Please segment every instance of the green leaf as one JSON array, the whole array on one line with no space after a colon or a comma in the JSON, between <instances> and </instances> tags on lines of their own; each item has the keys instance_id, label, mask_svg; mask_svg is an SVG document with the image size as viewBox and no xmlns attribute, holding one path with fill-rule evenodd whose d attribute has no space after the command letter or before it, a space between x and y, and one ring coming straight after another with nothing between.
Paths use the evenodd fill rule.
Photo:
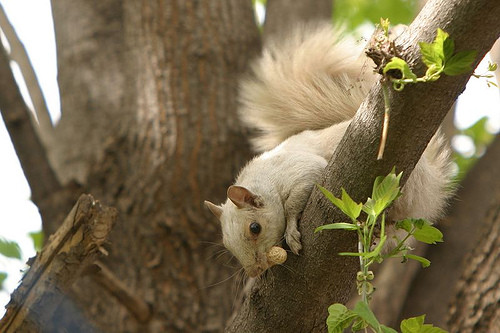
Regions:
<instances>
[{"instance_id":1,"label":"green leaf","mask_svg":"<svg viewBox=\"0 0 500 333\"><path fill-rule=\"evenodd\" d=\"M420 262L423 268L429 267L431 263L429 260L423 257L415 255L410 254L406 254L405 256L406 258L415 260Z\"/></svg>"},{"instance_id":2,"label":"green leaf","mask_svg":"<svg viewBox=\"0 0 500 333\"><path fill-rule=\"evenodd\" d=\"M464 74L472 70L472 65L477 56L477 51L473 50L463 51L459 52L454 55L445 63L444 72L447 75L451 76Z\"/></svg>"},{"instance_id":3,"label":"green leaf","mask_svg":"<svg viewBox=\"0 0 500 333\"><path fill-rule=\"evenodd\" d=\"M0 238L0 254L1 254L7 257L12 258L21 259L21 251L18 244L17 243L12 241L8 241L2 238Z\"/></svg>"},{"instance_id":4,"label":"green leaf","mask_svg":"<svg viewBox=\"0 0 500 333\"><path fill-rule=\"evenodd\" d=\"M425 315L420 315L422 316L410 318L402 321L400 327L402 333L446 333L448 332L438 327L435 327L431 324L424 324Z\"/></svg>"},{"instance_id":5,"label":"green leaf","mask_svg":"<svg viewBox=\"0 0 500 333\"><path fill-rule=\"evenodd\" d=\"M417 240L423 242L427 244L436 244L436 242L443 242L443 235L440 230L435 227L431 226L427 221L427 223L423 225L421 229L417 229L413 234L413 237Z\"/></svg>"},{"instance_id":6,"label":"green leaf","mask_svg":"<svg viewBox=\"0 0 500 333\"><path fill-rule=\"evenodd\" d=\"M398 196L399 192L399 184L402 174L395 175L394 168L390 173L381 180L375 182L372 192L372 198L375 200L379 200L384 199L382 200L392 201Z\"/></svg>"},{"instance_id":7,"label":"green leaf","mask_svg":"<svg viewBox=\"0 0 500 333\"><path fill-rule=\"evenodd\" d=\"M40 252L43 246L44 235L42 230L41 230L37 232L32 232L28 234L32 240L33 242L34 247L37 252Z\"/></svg>"},{"instance_id":8,"label":"green leaf","mask_svg":"<svg viewBox=\"0 0 500 333\"><path fill-rule=\"evenodd\" d=\"M453 54L455 49L455 45L454 40L450 38L446 38L443 43L443 49L444 59L445 63L451 58Z\"/></svg>"},{"instance_id":9,"label":"green leaf","mask_svg":"<svg viewBox=\"0 0 500 333\"><path fill-rule=\"evenodd\" d=\"M366 202L362 207L362 209L366 214L374 216L378 215L375 209L376 201L371 198L368 198Z\"/></svg>"},{"instance_id":10,"label":"green leaf","mask_svg":"<svg viewBox=\"0 0 500 333\"><path fill-rule=\"evenodd\" d=\"M364 329L368 326L366 322L362 319L359 316L354 322L351 329L352 332L356 332L360 331Z\"/></svg>"},{"instance_id":11,"label":"green leaf","mask_svg":"<svg viewBox=\"0 0 500 333\"><path fill-rule=\"evenodd\" d=\"M403 320L400 325L400 330L401 328L402 333L418 333L422 327L425 319L425 315L422 315L418 317L414 317Z\"/></svg>"},{"instance_id":12,"label":"green leaf","mask_svg":"<svg viewBox=\"0 0 500 333\"><path fill-rule=\"evenodd\" d=\"M433 43L419 42L420 52L422 56L422 60L429 68L432 67L439 69L443 66L443 60L436 51Z\"/></svg>"},{"instance_id":13,"label":"green leaf","mask_svg":"<svg viewBox=\"0 0 500 333\"><path fill-rule=\"evenodd\" d=\"M398 70L400 71L402 75L402 79L410 79L416 81L417 77L411 70L406 62L402 59L397 57L393 57L389 63L387 63L383 70L383 73L386 74L389 70L393 69Z\"/></svg>"},{"instance_id":14,"label":"green leaf","mask_svg":"<svg viewBox=\"0 0 500 333\"><path fill-rule=\"evenodd\" d=\"M354 319L358 317L358 315L354 313L343 305L338 303L331 305L328 309L329 315L326 321L328 328L328 333L342 333L345 328L349 327Z\"/></svg>"},{"instance_id":15,"label":"green leaf","mask_svg":"<svg viewBox=\"0 0 500 333\"><path fill-rule=\"evenodd\" d=\"M325 230L358 230L359 228L358 226L351 223L333 223L331 224L323 225L315 229L315 232L317 232Z\"/></svg>"},{"instance_id":16,"label":"green leaf","mask_svg":"<svg viewBox=\"0 0 500 333\"><path fill-rule=\"evenodd\" d=\"M380 331L381 329L380 325L374 314L368 306L367 304L362 301L358 301L352 311L358 315L369 325L377 331Z\"/></svg>"},{"instance_id":17,"label":"green leaf","mask_svg":"<svg viewBox=\"0 0 500 333\"><path fill-rule=\"evenodd\" d=\"M358 217L361 211L362 204L356 204L345 191L346 190L342 189L342 199L337 198L329 191L325 188L319 185L317 185L320 190L325 196L329 200L345 214L349 217L354 220Z\"/></svg>"},{"instance_id":18,"label":"green leaf","mask_svg":"<svg viewBox=\"0 0 500 333\"><path fill-rule=\"evenodd\" d=\"M398 333L397 331L391 328L384 325L379 326L381 327L383 333Z\"/></svg>"},{"instance_id":19,"label":"green leaf","mask_svg":"<svg viewBox=\"0 0 500 333\"><path fill-rule=\"evenodd\" d=\"M402 174L395 175L394 169L387 176L381 179L379 177L375 180L372 192L372 199L376 202L371 202L366 208L370 210L377 215L378 215L388 206L401 194L399 184Z\"/></svg>"},{"instance_id":20,"label":"green leaf","mask_svg":"<svg viewBox=\"0 0 500 333\"><path fill-rule=\"evenodd\" d=\"M411 219L404 219L406 220L398 221L396 222L395 227L397 229L402 229L410 233L412 228L413 224Z\"/></svg>"},{"instance_id":21,"label":"green leaf","mask_svg":"<svg viewBox=\"0 0 500 333\"><path fill-rule=\"evenodd\" d=\"M389 35L389 30L390 22L388 18L385 18L385 19L381 17L380 20L380 26L383 30L386 37Z\"/></svg>"},{"instance_id":22,"label":"green leaf","mask_svg":"<svg viewBox=\"0 0 500 333\"><path fill-rule=\"evenodd\" d=\"M341 200L337 198L328 190L320 185L317 185L320 190L330 202L331 202L337 207L343 211L344 211L344 204Z\"/></svg>"},{"instance_id":23,"label":"green leaf","mask_svg":"<svg viewBox=\"0 0 500 333\"><path fill-rule=\"evenodd\" d=\"M429 221L422 219L413 219L409 218L404 220L396 222L395 226L397 230L398 229L403 229L409 233L413 231L412 236L417 240L429 244L436 244L436 242L443 242L443 235L440 230L435 227L431 225ZM415 227L415 230L412 228Z\"/></svg>"},{"instance_id":24,"label":"green leaf","mask_svg":"<svg viewBox=\"0 0 500 333\"><path fill-rule=\"evenodd\" d=\"M8 276L7 273L3 272L0 272L0 290L3 290L4 288L3 284L7 277Z\"/></svg>"},{"instance_id":25,"label":"green leaf","mask_svg":"<svg viewBox=\"0 0 500 333\"><path fill-rule=\"evenodd\" d=\"M447 331L442 329L438 327L435 327L431 324L424 324L421 330L420 329L420 333L448 333Z\"/></svg>"},{"instance_id":26,"label":"green leaf","mask_svg":"<svg viewBox=\"0 0 500 333\"><path fill-rule=\"evenodd\" d=\"M450 35L441 29L439 28L438 27L436 37L432 44L435 52L442 60L444 62L445 58L446 60L445 53L445 47L444 45L449 36ZM449 44L447 48L447 54L449 51Z\"/></svg>"},{"instance_id":27,"label":"green leaf","mask_svg":"<svg viewBox=\"0 0 500 333\"><path fill-rule=\"evenodd\" d=\"M344 203L344 208L347 213L345 214L355 220L360 215L362 207L362 203L356 203L347 193L343 187L342 190L342 194L341 198L343 203Z\"/></svg>"}]
</instances>

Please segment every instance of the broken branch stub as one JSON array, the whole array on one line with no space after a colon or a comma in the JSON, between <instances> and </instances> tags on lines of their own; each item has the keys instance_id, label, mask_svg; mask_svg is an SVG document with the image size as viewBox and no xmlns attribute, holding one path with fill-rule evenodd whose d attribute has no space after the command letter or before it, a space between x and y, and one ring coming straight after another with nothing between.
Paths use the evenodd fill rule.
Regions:
<instances>
[{"instance_id":1,"label":"broken branch stub","mask_svg":"<svg viewBox=\"0 0 500 333\"><path fill-rule=\"evenodd\" d=\"M49 324L55 310L71 286L95 260L107 253L103 248L117 217L117 209L103 206L90 195L82 194L79 199L56 233L50 236L47 243L42 250L32 261L29 269L23 278L18 288L13 292L5 315L0 322L0 333L26 331L32 332L41 331Z\"/></svg>"}]
</instances>

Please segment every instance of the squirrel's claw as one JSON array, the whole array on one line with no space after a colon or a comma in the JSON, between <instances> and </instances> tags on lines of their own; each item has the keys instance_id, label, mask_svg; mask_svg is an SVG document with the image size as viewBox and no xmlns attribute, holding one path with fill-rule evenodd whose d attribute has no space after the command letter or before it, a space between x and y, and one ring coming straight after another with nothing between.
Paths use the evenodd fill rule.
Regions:
<instances>
[{"instance_id":1,"label":"squirrel's claw","mask_svg":"<svg viewBox=\"0 0 500 333\"><path fill-rule=\"evenodd\" d=\"M299 231L295 228L287 228L286 232L285 233L285 238L286 242L293 253L297 255L302 248L301 241L300 243L300 238L301 236Z\"/></svg>"}]
</instances>

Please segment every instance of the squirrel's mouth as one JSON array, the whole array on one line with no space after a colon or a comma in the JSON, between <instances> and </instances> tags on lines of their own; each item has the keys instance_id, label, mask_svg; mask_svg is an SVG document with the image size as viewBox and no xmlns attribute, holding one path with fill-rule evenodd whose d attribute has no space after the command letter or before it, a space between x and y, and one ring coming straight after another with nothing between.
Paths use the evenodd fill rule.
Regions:
<instances>
[{"instance_id":1,"label":"squirrel's mouth","mask_svg":"<svg viewBox=\"0 0 500 333\"><path fill-rule=\"evenodd\" d=\"M253 267L249 269L247 269L245 270L248 276L253 278L257 277L264 272L264 269L263 269L259 267Z\"/></svg>"},{"instance_id":2,"label":"squirrel's mouth","mask_svg":"<svg viewBox=\"0 0 500 333\"><path fill-rule=\"evenodd\" d=\"M254 278L259 276L266 270L270 267L267 263L268 262L261 262L245 268L245 271L248 276Z\"/></svg>"},{"instance_id":3,"label":"squirrel's mouth","mask_svg":"<svg viewBox=\"0 0 500 333\"><path fill-rule=\"evenodd\" d=\"M256 277L263 273L264 271L273 266L278 264L282 264L287 258L286 251L282 248L277 246L273 246L265 255L260 255L257 259L256 263L250 266L245 267L246 273L251 277Z\"/></svg>"}]
</instances>

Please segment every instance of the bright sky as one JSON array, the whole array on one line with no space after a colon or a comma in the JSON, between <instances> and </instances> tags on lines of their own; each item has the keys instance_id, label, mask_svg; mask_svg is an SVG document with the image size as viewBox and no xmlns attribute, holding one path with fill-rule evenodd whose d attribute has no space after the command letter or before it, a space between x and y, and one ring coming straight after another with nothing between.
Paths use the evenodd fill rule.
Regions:
<instances>
[{"instance_id":1,"label":"bright sky","mask_svg":"<svg viewBox=\"0 0 500 333\"><path fill-rule=\"evenodd\" d=\"M10 299L9 295L18 284L24 264L28 258L35 255L32 242L28 236L29 232L38 231L41 227L41 221L37 209L29 199L30 195L30 190L22 172L20 165L3 122L0 117L0 157L2 162L0 166L0 237L18 242L23 253L23 261L7 259L0 255L0 271L7 271L9 276L5 284L7 291L0 291L0 317L3 313L3 306ZM24 44L37 74L53 119L58 119L60 115L60 105L56 77L57 72L55 44L49 0L0 0L11 22L15 26L18 36ZM490 117L490 126L492 131L497 132L500 128L500 97L499 90L494 88L488 88L483 80L471 79L464 94L459 99L456 122L459 128L468 127L481 117L486 116ZM483 63L476 73L483 73L487 65Z\"/></svg>"}]
</instances>

